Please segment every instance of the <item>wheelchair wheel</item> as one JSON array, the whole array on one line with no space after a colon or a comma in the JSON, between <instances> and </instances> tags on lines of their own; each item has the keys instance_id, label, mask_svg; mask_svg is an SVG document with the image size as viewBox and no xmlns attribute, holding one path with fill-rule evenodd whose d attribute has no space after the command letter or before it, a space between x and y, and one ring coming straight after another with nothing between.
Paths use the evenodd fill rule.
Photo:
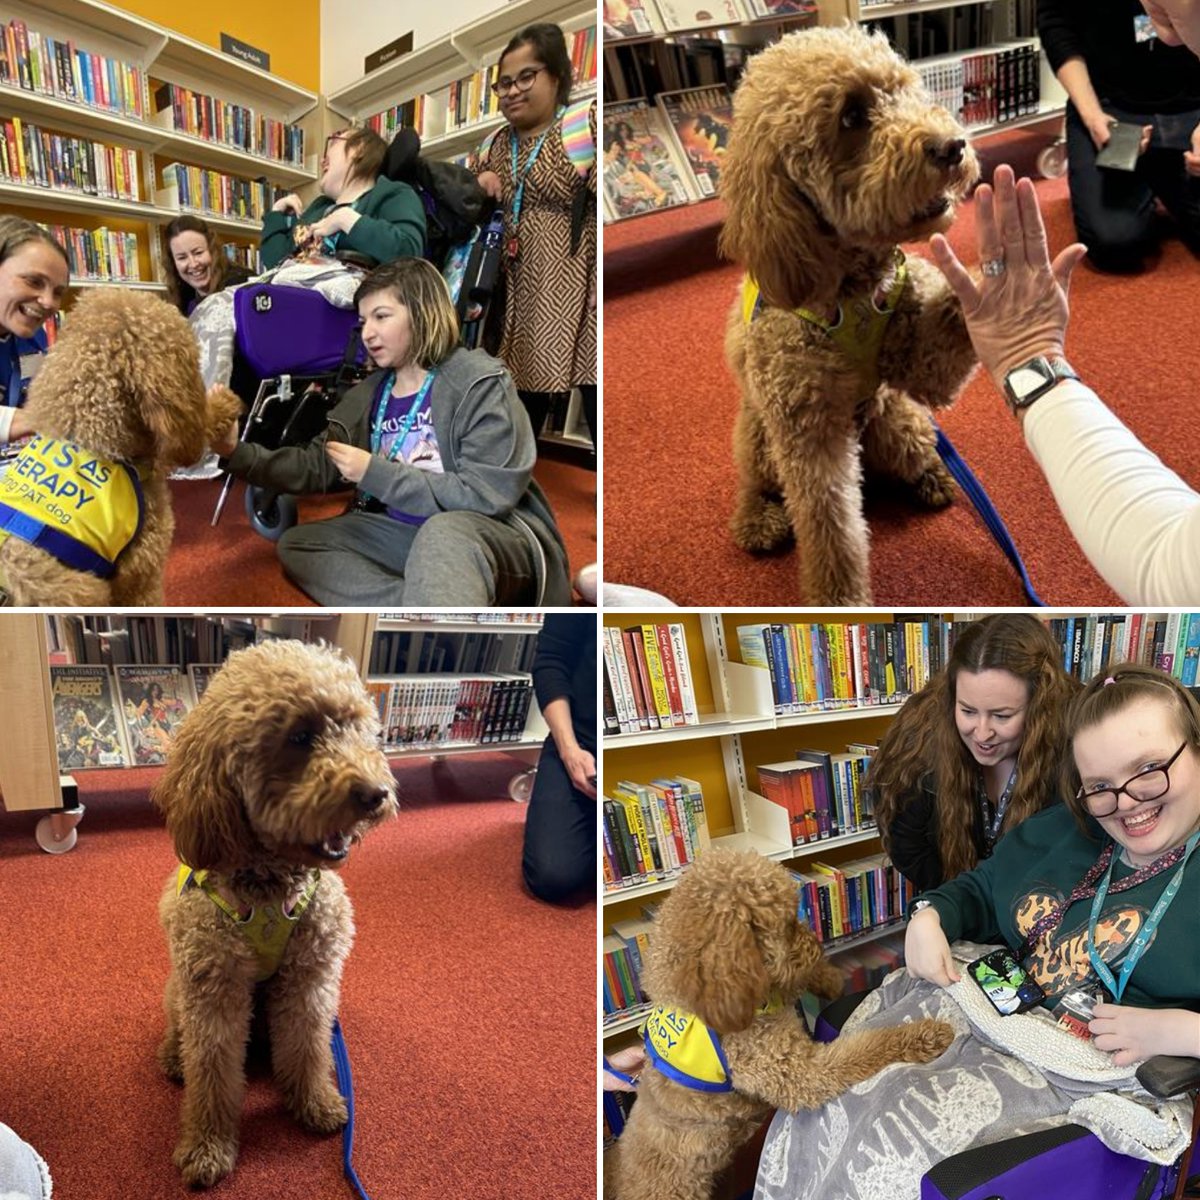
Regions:
<instances>
[{"instance_id":1,"label":"wheelchair wheel","mask_svg":"<svg viewBox=\"0 0 1200 1200\"><path fill-rule=\"evenodd\" d=\"M255 486L248 486L246 490L245 507L247 517L252 528L260 535L272 542L278 541L285 531L297 523L297 505L294 497L286 494L277 494Z\"/></svg>"},{"instance_id":2,"label":"wheelchair wheel","mask_svg":"<svg viewBox=\"0 0 1200 1200\"><path fill-rule=\"evenodd\" d=\"M1066 174L1068 167L1066 141L1060 141L1043 149L1038 156L1037 165L1039 172L1043 178L1050 179L1060 178Z\"/></svg>"}]
</instances>

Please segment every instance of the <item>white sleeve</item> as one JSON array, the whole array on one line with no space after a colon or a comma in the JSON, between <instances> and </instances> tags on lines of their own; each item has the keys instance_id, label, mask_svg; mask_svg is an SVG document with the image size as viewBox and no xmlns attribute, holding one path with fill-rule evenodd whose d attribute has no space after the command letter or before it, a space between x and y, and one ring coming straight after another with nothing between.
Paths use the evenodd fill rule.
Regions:
<instances>
[{"instance_id":1,"label":"white sleeve","mask_svg":"<svg viewBox=\"0 0 1200 1200\"><path fill-rule=\"evenodd\" d=\"M9 442L9 436L16 408L5 405L0 406L0 444Z\"/></svg>"},{"instance_id":2,"label":"white sleeve","mask_svg":"<svg viewBox=\"0 0 1200 1200\"><path fill-rule=\"evenodd\" d=\"M1077 382L1064 382L1031 406L1023 422L1026 442L1043 471L1065 520L1093 566L1127 603L1137 605L1187 606L1200 602L1200 496L1144 446L1089 388Z\"/></svg>"}]
</instances>

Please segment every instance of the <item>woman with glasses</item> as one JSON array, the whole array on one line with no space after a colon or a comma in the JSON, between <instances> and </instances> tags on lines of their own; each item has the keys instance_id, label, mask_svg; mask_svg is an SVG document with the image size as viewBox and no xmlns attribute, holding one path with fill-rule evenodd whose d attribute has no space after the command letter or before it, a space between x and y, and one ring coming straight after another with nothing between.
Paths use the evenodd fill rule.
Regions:
<instances>
[{"instance_id":1,"label":"woman with glasses","mask_svg":"<svg viewBox=\"0 0 1200 1200\"><path fill-rule=\"evenodd\" d=\"M1126 665L1100 673L1073 701L1066 724L1073 757L1064 767L1063 803L1031 817L1001 841L989 859L914 903L905 943L906 971L894 973L856 1011L855 1031L920 1015L947 1018L959 1033L942 1056L927 1064L893 1069L884 1087L858 1088L813 1113L777 1114L764 1147L756 1200L828 1195L854 1199L886 1193L895 1200L918 1200L921 1176L930 1165L971 1146L987 1146L1013 1134L1070 1120L1104 1130L1103 1141L1137 1157L1137 1139L1121 1140L1131 1111L1148 1118L1145 1107L1118 1109L1113 1103L1137 1088L1132 1066L1155 1055L1200 1057L1200 956L1195 953L1195 918L1200 902L1200 705L1180 683L1152 667ZM1040 1012L996 1018L964 965L979 955L980 946L952 943L1005 943L1045 994ZM1098 1054L1076 1046L1084 1038ZM1172 1142L1164 1122L1164 1150Z\"/></svg>"},{"instance_id":2,"label":"woman with glasses","mask_svg":"<svg viewBox=\"0 0 1200 1200\"><path fill-rule=\"evenodd\" d=\"M990 855L997 841L1027 818L1055 801L1056 776L1066 748L1065 724L1067 707L1078 686L1061 667L1062 650L1045 625L1029 614L995 614L964 628L958 635L946 667L905 704L882 739L867 778L884 844L896 868L922 893L975 866Z\"/></svg>"},{"instance_id":3,"label":"woman with glasses","mask_svg":"<svg viewBox=\"0 0 1200 1200\"><path fill-rule=\"evenodd\" d=\"M596 131L595 104L581 114L584 119L574 123L567 109L573 70L560 27L537 23L516 35L501 54L494 89L507 124L480 148L476 164L479 183L505 209L505 299L502 332L490 344L509 368L537 435L556 396L580 387L588 422L595 440L596 356L596 184L592 169L580 176L578 146L589 147L594 162Z\"/></svg>"}]
</instances>

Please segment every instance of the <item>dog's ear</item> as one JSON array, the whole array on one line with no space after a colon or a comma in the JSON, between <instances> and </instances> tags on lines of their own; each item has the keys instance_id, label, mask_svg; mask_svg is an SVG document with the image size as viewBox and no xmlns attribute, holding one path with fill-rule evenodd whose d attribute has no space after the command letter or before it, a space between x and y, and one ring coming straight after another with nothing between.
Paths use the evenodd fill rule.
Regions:
<instances>
[{"instance_id":1,"label":"dog's ear","mask_svg":"<svg viewBox=\"0 0 1200 1200\"><path fill-rule=\"evenodd\" d=\"M145 363L131 382L138 400L143 421L155 442L154 457L160 462L189 466L201 457L207 443L208 425L205 389L199 369L199 359L195 337L186 320L177 312L169 311L161 314L163 342L152 362ZM165 302L160 302L163 308L169 309Z\"/></svg>"},{"instance_id":2,"label":"dog's ear","mask_svg":"<svg viewBox=\"0 0 1200 1200\"><path fill-rule=\"evenodd\" d=\"M252 856L255 842L245 811L237 774L238 751L231 745L228 725L202 701L180 724L171 748L165 770L152 792L152 800L163 813L180 861L196 869L232 870Z\"/></svg>"}]
</instances>

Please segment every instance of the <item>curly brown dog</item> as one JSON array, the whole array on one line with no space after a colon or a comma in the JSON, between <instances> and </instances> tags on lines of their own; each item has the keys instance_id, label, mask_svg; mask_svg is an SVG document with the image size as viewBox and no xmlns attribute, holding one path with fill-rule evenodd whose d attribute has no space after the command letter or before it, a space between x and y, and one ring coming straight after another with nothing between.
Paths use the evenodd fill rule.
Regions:
<instances>
[{"instance_id":1,"label":"curly brown dog","mask_svg":"<svg viewBox=\"0 0 1200 1200\"><path fill-rule=\"evenodd\" d=\"M184 1083L182 1129L173 1157L187 1185L211 1186L230 1172L236 1159L245 1065L256 987L261 984L274 1074L288 1108L303 1126L318 1133L332 1133L347 1121L347 1107L334 1082L330 1038L338 1005L341 971L355 935L350 900L334 868L346 859L352 844L396 810L394 779L382 751L379 719L353 663L331 648L290 641L270 641L231 655L179 728L164 775L153 793L185 869L171 876L159 906L172 964L164 999L168 1027L158 1055L167 1076Z\"/></svg>"},{"instance_id":2,"label":"curly brown dog","mask_svg":"<svg viewBox=\"0 0 1200 1200\"><path fill-rule=\"evenodd\" d=\"M209 441L225 431L241 410L241 401L226 388L205 396L195 335L185 317L163 300L137 291L114 288L87 290L71 310L59 338L31 385L27 413L38 432L6 472L0 499L21 505L27 516L0 545L0 573L15 605L150 606L162 604L164 567L175 527L167 479L170 469L197 461Z\"/></svg>"},{"instance_id":3,"label":"curly brown dog","mask_svg":"<svg viewBox=\"0 0 1200 1200\"><path fill-rule=\"evenodd\" d=\"M755 853L715 849L701 855L660 907L644 964L644 988L656 1007L647 1024L648 1060L627 1125L605 1163L605 1196L610 1200L709 1200L716 1176L774 1108L814 1109L894 1062L925 1062L937 1057L953 1040L950 1025L930 1020L843 1036L828 1044L814 1044L794 1004L805 990L830 999L842 991L842 974L824 958L814 934L797 917L798 887L784 867ZM696 1037L719 1044L720 1062L710 1057L706 1091L672 1077L695 1070L696 1058L677 1060L678 1048ZM685 1028L689 1015L704 1024Z\"/></svg>"},{"instance_id":4,"label":"curly brown dog","mask_svg":"<svg viewBox=\"0 0 1200 1200\"><path fill-rule=\"evenodd\" d=\"M733 440L740 482L731 529L738 546L757 553L777 549L795 537L801 557L801 600L834 607L870 604L869 535L862 502L863 469L905 482L931 508L951 501L951 478L938 459L931 420L922 408L948 405L975 363L959 307L936 267L903 254L898 243L922 240L949 227L957 204L979 174L962 126L928 97L917 73L891 50L885 38L845 26L790 34L752 58L734 98L734 124L720 187L727 213L721 236L722 253L744 265L748 274L727 325L726 354L743 394Z\"/></svg>"}]
</instances>

